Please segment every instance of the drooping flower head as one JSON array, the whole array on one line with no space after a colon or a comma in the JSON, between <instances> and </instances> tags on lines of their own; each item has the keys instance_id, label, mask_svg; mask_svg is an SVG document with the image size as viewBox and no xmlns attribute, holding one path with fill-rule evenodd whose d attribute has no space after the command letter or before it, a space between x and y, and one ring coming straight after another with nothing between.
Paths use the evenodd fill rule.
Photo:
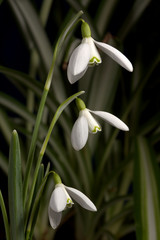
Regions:
<instances>
[{"instance_id":1,"label":"drooping flower head","mask_svg":"<svg viewBox=\"0 0 160 240\"><path fill-rule=\"evenodd\" d=\"M115 61L127 70L131 72L133 71L133 68L131 63L120 51L113 47L109 45L102 42L99 42L95 40L91 37L91 31L89 25L84 21L83 20L81 27L82 37L82 41L80 45L76 48L74 50L70 58L67 70L67 74L69 82L72 84L76 82L78 80L84 75L87 70L89 66L97 65L101 63L102 61L99 53L96 47L96 46L109 56Z\"/></svg>"},{"instance_id":2,"label":"drooping flower head","mask_svg":"<svg viewBox=\"0 0 160 240\"><path fill-rule=\"evenodd\" d=\"M68 208L71 208L74 203L73 202L71 198L71 197L81 206L86 209L90 211L97 211L96 207L95 206L88 197L78 190L74 188L65 186L62 182L58 174L54 172L54 176L55 188L52 193L51 196L48 208L48 213L50 224L54 230L55 229L56 229L58 225L59 225L62 217L62 211Z\"/></svg>"},{"instance_id":3,"label":"drooping flower head","mask_svg":"<svg viewBox=\"0 0 160 240\"><path fill-rule=\"evenodd\" d=\"M93 134L98 133L96 132L101 131L101 127L99 123L97 121L92 115L92 113L98 116L102 119L110 124L115 127L121 130L125 131L129 131L129 129L127 125L125 123L115 116L107 112L101 111L92 111L86 108L85 104L80 98L76 98L77 108L78 106L79 112L79 116L74 125L72 129L71 136L71 142L74 149L78 151L82 149L85 145L88 139L89 132Z\"/></svg>"}]
</instances>

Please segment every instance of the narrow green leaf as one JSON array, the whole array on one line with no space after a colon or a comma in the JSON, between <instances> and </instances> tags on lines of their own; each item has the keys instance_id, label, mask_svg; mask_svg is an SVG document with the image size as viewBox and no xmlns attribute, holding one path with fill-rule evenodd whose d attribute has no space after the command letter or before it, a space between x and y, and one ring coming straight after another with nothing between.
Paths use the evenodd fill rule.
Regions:
<instances>
[{"instance_id":1,"label":"narrow green leaf","mask_svg":"<svg viewBox=\"0 0 160 240\"><path fill-rule=\"evenodd\" d=\"M151 0L146 0L140 1L142 0L136 0L135 2L134 0L133 8L132 6L131 10L128 15L125 21L124 22L124 23L118 34L118 35L122 42L124 40L128 33L133 27L134 25L142 15L145 10L147 7L151 2Z\"/></svg>"},{"instance_id":2,"label":"narrow green leaf","mask_svg":"<svg viewBox=\"0 0 160 240\"><path fill-rule=\"evenodd\" d=\"M45 165L41 164L38 175L36 184L33 198L34 200L34 202L32 207L33 209L34 204L38 194L38 192L41 186L43 180L44 174L44 166ZM37 202L34 214L32 217L33 218L30 224L31 224L32 227L30 232L29 233L30 238L29 239L31 238L33 233L34 229L37 219L40 206L40 197L38 201L39 202Z\"/></svg>"},{"instance_id":3,"label":"narrow green leaf","mask_svg":"<svg viewBox=\"0 0 160 240\"><path fill-rule=\"evenodd\" d=\"M0 152L0 166L3 171L7 176L8 174L8 159L4 156L2 152Z\"/></svg>"},{"instance_id":4,"label":"narrow green leaf","mask_svg":"<svg viewBox=\"0 0 160 240\"><path fill-rule=\"evenodd\" d=\"M24 217L23 204L22 183L22 174L21 163L20 148L18 135L15 129L12 134L10 149L9 157L9 161L8 182L8 186L9 206L10 219L11 235L11 239L16 240L21 240L25 239L24 232Z\"/></svg>"},{"instance_id":5,"label":"narrow green leaf","mask_svg":"<svg viewBox=\"0 0 160 240\"><path fill-rule=\"evenodd\" d=\"M7 213L3 197L1 190L0 193L0 205L3 217L4 224L5 228L6 238L8 240L10 240L10 231L9 226Z\"/></svg>"},{"instance_id":6,"label":"narrow green leaf","mask_svg":"<svg viewBox=\"0 0 160 240\"><path fill-rule=\"evenodd\" d=\"M0 107L0 126L1 132L4 136L7 142L9 143L10 141L10 134L12 130L13 129L8 117L7 113Z\"/></svg>"},{"instance_id":7,"label":"narrow green leaf","mask_svg":"<svg viewBox=\"0 0 160 240\"><path fill-rule=\"evenodd\" d=\"M29 31L29 33L31 37L34 42L42 61L45 71L48 72L52 59L52 48L50 43L42 26L40 22L39 18L30 1L22 0L8 0L9 4L12 5L12 9L14 6L14 10L13 8L16 18L17 16L16 12L19 11L19 15L20 13L22 19L25 23ZM23 30L24 33L24 27L22 30Z\"/></svg>"},{"instance_id":8,"label":"narrow green leaf","mask_svg":"<svg viewBox=\"0 0 160 240\"><path fill-rule=\"evenodd\" d=\"M38 215L39 208L40 206L40 202L43 192L45 186L50 173L52 172L48 172L49 168L49 166L46 171L45 177L42 179L41 180L41 184L39 186L36 196L35 201L33 205L32 211L31 212L29 221L26 236L27 234L26 240L28 240L32 238L32 233L33 235L34 228Z\"/></svg>"},{"instance_id":9,"label":"narrow green leaf","mask_svg":"<svg viewBox=\"0 0 160 240\"><path fill-rule=\"evenodd\" d=\"M58 40L54 50L53 58L49 73L48 74L45 84L42 96L39 107L36 120L35 126L33 132L31 143L28 156L27 164L26 173L24 181L24 205L26 202L26 197L28 186L29 181L29 177L33 161L36 144L36 142L41 121L43 112L47 97L50 87L52 80L55 67L56 59L57 61L58 54L65 39L73 27L78 21L79 17L81 16L83 12L81 11L80 11L72 18L61 34Z\"/></svg>"},{"instance_id":10,"label":"narrow green leaf","mask_svg":"<svg viewBox=\"0 0 160 240\"><path fill-rule=\"evenodd\" d=\"M109 1L103 0L101 0L97 10L96 15L94 19L96 25L99 33L101 37L102 36L103 36L106 29L107 29L111 16L113 15L114 9L118 3L120 1L116 0Z\"/></svg>"},{"instance_id":11,"label":"narrow green leaf","mask_svg":"<svg viewBox=\"0 0 160 240\"><path fill-rule=\"evenodd\" d=\"M160 188L159 190L160 176L159 167L157 163L154 155L153 150L147 140L141 137L136 140L136 149L135 163L134 188L135 206L136 228L137 240L160 240L160 229L159 225L160 221Z\"/></svg>"}]
</instances>

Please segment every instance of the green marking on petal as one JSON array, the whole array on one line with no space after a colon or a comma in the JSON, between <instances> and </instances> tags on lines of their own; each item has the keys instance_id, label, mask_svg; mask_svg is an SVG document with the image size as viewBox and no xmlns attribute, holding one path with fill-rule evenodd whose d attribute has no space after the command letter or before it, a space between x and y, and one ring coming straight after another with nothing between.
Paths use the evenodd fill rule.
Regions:
<instances>
[{"instance_id":1,"label":"green marking on petal","mask_svg":"<svg viewBox=\"0 0 160 240\"><path fill-rule=\"evenodd\" d=\"M67 200L67 208L71 208L73 204L73 202L69 197Z\"/></svg>"},{"instance_id":2,"label":"green marking on petal","mask_svg":"<svg viewBox=\"0 0 160 240\"><path fill-rule=\"evenodd\" d=\"M92 57L89 62L89 65L92 65L97 64L97 65L101 63L101 60L96 57Z\"/></svg>"},{"instance_id":3,"label":"green marking on petal","mask_svg":"<svg viewBox=\"0 0 160 240\"><path fill-rule=\"evenodd\" d=\"M96 125L92 131L93 133L97 133L97 131L101 131L101 128L97 126Z\"/></svg>"}]
</instances>

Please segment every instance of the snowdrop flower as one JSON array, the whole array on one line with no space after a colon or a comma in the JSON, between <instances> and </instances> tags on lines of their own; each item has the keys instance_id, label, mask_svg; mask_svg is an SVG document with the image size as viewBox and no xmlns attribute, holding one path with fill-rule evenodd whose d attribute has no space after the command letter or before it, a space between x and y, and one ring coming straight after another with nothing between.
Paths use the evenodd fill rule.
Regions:
<instances>
[{"instance_id":1,"label":"snowdrop flower","mask_svg":"<svg viewBox=\"0 0 160 240\"><path fill-rule=\"evenodd\" d=\"M72 129L71 136L71 142L74 149L78 151L82 149L85 145L87 141L89 132L93 134L98 133L96 132L101 131L101 127L94 117L93 118L92 113L98 116L105 121L109 123L113 126L121 130L125 131L129 131L129 129L125 123L115 116L107 112L101 111L92 111L86 108L86 107L83 101L79 98L77 98L76 101L77 106L79 109L80 110L78 119L76 121Z\"/></svg>"},{"instance_id":2,"label":"snowdrop flower","mask_svg":"<svg viewBox=\"0 0 160 240\"><path fill-rule=\"evenodd\" d=\"M76 189L71 187L68 187L63 184L62 183L60 178L59 175L54 172L55 189L54 190L51 195L50 201L49 203L48 212L50 224L53 229L56 229L57 227L60 223L62 216L62 211L66 209L67 208L71 208L74 203L73 202L71 198L71 197L80 205L84 208L91 211L97 211L96 207L95 206L88 197L83 194L83 193Z\"/></svg>"},{"instance_id":3,"label":"snowdrop flower","mask_svg":"<svg viewBox=\"0 0 160 240\"><path fill-rule=\"evenodd\" d=\"M81 43L73 52L70 58L67 70L67 74L69 82L72 84L76 82L78 80L84 75L88 68L88 66L99 65L102 61L96 46L109 56L115 61L127 70L131 72L133 71L133 67L131 63L120 51L113 47L107 44L94 40L91 36L91 31L89 25L85 22L83 21L81 28L83 38Z\"/></svg>"}]
</instances>

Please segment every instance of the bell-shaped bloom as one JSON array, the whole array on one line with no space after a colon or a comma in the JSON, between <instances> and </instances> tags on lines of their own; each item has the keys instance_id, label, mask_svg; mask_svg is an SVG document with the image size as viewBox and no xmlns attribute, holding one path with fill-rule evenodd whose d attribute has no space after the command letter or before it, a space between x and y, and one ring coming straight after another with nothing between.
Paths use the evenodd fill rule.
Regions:
<instances>
[{"instance_id":1,"label":"bell-shaped bloom","mask_svg":"<svg viewBox=\"0 0 160 240\"><path fill-rule=\"evenodd\" d=\"M93 117L91 113L92 113L98 116L102 119L110 124L115 127L121 130L125 131L129 131L129 130L128 126L125 123L115 116L107 112L101 111L92 111L86 108L85 108L81 110L80 110L78 119L76 121L72 129L71 136L71 142L74 149L78 151L82 149L85 145L88 139L89 132L93 134L98 133L96 132L101 131L101 127L94 117Z\"/></svg>"},{"instance_id":2,"label":"bell-shaped bloom","mask_svg":"<svg viewBox=\"0 0 160 240\"><path fill-rule=\"evenodd\" d=\"M87 70L89 66L97 65L101 63L102 61L96 46L120 65L123 67L127 70L131 72L133 71L133 67L131 63L120 51L113 47L105 43L96 41L91 37L84 37L82 40L81 44L76 48L74 50L70 58L67 70L67 74L69 82L72 84L76 82L78 80L84 75Z\"/></svg>"},{"instance_id":3,"label":"bell-shaped bloom","mask_svg":"<svg viewBox=\"0 0 160 240\"><path fill-rule=\"evenodd\" d=\"M54 191L52 193L49 204L48 211L49 218L50 224L54 230L55 230L60 223L62 216L62 211L66 209L67 208L71 208L73 204L71 197L81 206L86 209L92 211L97 211L96 207L95 206L88 197L78 190L74 188L68 187L61 183L57 184L56 183Z\"/></svg>"}]
</instances>

